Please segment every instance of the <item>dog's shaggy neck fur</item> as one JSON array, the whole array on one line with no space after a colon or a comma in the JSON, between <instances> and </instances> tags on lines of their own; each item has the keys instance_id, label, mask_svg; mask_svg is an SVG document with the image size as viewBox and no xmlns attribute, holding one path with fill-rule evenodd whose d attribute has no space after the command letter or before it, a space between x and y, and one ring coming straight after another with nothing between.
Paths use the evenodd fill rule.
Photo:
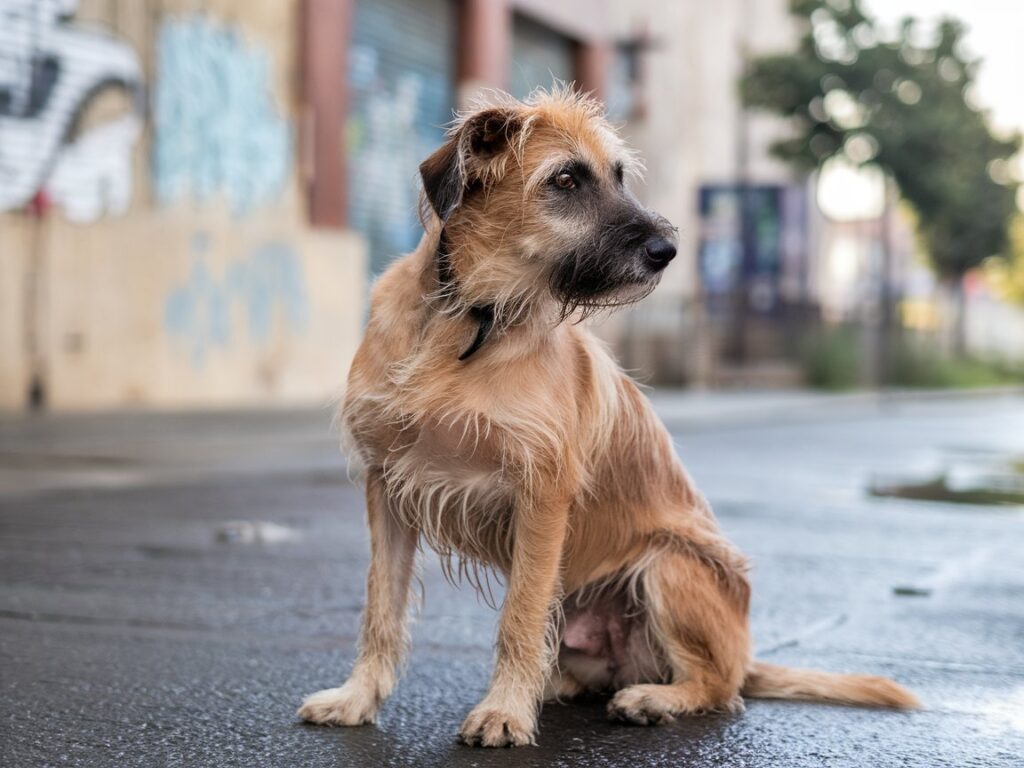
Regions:
<instances>
[{"instance_id":1,"label":"dog's shaggy neck fur","mask_svg":"<svg viewBox=\"0 0 1024 768\"><path fill-rule=\"evenodd\" d=\"M424 241L417 250L425 250L430 256L422 265L421 280L428 305L436 312L452 317L468 316L484 310L493 317L495 330L502 331L516 325L542 320L550 327L561 317L553 298L543 285L537 286L534 282L542 272L542 265L526 262L516 265L508 248L500 245L495 249L485 242L473 242L482 238L464 238L462 244L453 246L469 227L468 222L457 220L446 225L436 225L424 235ZM513 280L503 284L488 273L496 270L502 271Z\"/></svg>"},{"instance_id":2,"label":"dog's shaggy neck fur","mask_svg":"<svg viewBox=\"0 0 1024 768\"><path fill-rule=\"evenodd\" d=\"M451 301L457 300L458 292L458 286L448 251L449 246L443 226L440 232L435 258L438 289ZM486 342L495 324L495 304L472 305L468 310L469 317L478 324L477 332L471 345L459 355L459 361L466 361L480 349Z\"/></svg>"}]
</instances>

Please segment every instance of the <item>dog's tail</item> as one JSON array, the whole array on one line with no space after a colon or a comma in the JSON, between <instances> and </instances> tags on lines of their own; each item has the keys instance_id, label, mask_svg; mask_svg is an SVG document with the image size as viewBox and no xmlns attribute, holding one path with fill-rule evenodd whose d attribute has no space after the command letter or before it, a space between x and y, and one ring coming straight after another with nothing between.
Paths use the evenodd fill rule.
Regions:
<instances>
[{"instance_id":1,"label":"dog's tail","mask_svg":"<svg viewBox=\"0 0 1024 768\"><path fill-rule=\"evenodd\" d=\"M887 707L899 709L915 709L921 706L916 696L890 679L879 676L829 673L820 671L790 668L754 661L749 668L742 690L742 695L753 698L784 699L827 702L852 705Z\"/></svg>"}]
</instances>

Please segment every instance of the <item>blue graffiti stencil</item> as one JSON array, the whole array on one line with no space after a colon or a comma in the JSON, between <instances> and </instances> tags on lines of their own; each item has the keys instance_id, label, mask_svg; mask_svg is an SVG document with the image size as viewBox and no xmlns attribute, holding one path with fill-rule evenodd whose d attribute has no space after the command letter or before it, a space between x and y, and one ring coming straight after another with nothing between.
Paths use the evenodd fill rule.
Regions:
<instances>
[{"instance_id":1,"label":"blue graffiti stencil","mask_svg":"<svg viewBox=\"0 0 1024 768\"><path fill-rule=\"evenodd\" d=\"M211 350L228 348L232 342L231 318L235 307L241 307L250 338L262 346L270 341L276 318L290 331L301 331L308 325L309 311L305 280L300 259L288 244L272 241L255 249L247 259L232 264L221 279L214 276L207 265L205 255L208 243L205 235L197 235L193 242L194 260L188 277L167 296L164 307L164 321L167 331L188 344L194 367L202 368Z\"/></svg>"},{"instance_id":2,"label":"blue graffiti stencil","mask_svg":"<svg viewBox=\"0 0 1024 768\"><path fill-rule=\"evenodd\" d=\"M246 261L233 264L226 275L225 284L228 295L240 301L246 309L249 331L253 339L264 344L269 340L275 307L279 307L288 328L303 329L308 322L308 309L304 278L300 263L294 251L284 243L269 243L257 249Z\"/></svg>"},{"instance_id":3,"label":"blue graffiti stencil","mask_svg":"<svg viewBox=\"0 0 1024 768\"><path fill-rule=\"evenodd\" d=\"M209 349L216 347L227 347L230 341L230 309L228 297L223 285L215 281L201 256L196 256L191 272L185 283L173 290L166 300L164 311L165 326L172 334L180 337L189 343L193 365L200 367L204 366Z\"/></svg>"},{"instance_id":4,"label":"blue graffiti stencil","mask_svg":"<svg viewBox=\"0 0 1024 768\"><path fill-rule=\"evenodd\" d=\"M190 197L204 202L222 190L234 214L241 215L278 196L286 183L292 162L291 129L273 101L271 86L271 60L265 51L246 42L235 28L219 24L199 14L166 21L160 27L157 44L157 69L153 111L155 131L153 174L157 198L164 203Z\"/></svg>"}]
</instances>

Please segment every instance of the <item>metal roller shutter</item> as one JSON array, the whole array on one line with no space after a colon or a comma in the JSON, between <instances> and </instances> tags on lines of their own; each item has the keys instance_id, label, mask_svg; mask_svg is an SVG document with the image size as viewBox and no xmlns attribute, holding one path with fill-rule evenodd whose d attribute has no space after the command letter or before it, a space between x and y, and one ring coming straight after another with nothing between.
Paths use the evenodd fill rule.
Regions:
<instances>
[{"instance_id":1,"label":"metal roller shutter","mask_svg":"<svg viewBox=\"0 0 1024 768\"><path fill-rule=\"evenodd\" d=\"M454 102L456 11L454 0L357 0L349 66L351 105L346 134L346 150L349 156L350 223L369 239L371 273L378 274L394 257L415 248L422 231L417 217L418 165L443 139L444 125L451 120Z\"/></svg>"}]
</instances>

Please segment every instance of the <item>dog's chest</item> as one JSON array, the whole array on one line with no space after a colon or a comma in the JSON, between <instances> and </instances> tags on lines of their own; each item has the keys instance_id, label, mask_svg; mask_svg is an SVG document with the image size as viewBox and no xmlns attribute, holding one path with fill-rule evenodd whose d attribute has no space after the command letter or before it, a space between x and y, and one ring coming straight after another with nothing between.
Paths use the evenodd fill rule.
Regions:
<instances>
[{"instance_id":1,"label":"dog's chest","mask_svg":"<svg viewBox=\"0 0 1024 768\"><path fill-rule=\"evenodd\" d=\"M346 423L366 464L382 472L390 501L404 520L422 531L426 542L443 553L457 552L488 564L504 566L510 559L516 503L539 465L553 466L565 437L566 412L571 412L565 383L572 377L560 375L558 363L545 354L541 366L487 364L470 369L444 358L409 354L402 363L378 375L357 376L346 406ZM502 337L502 348L491 353L505 352L510 340ZM552 377L560 383L552 388Z\"/></svg>"},{"instance_id":2,"label":"dog's chest","mask_svg":"<svg viewBox=\"0 0 1024 768\"><path fill-rule=\"evenodd\" d=\"M405 418L406 427L394 434L385 452L379 451L380 442L370 446L373 461L382 471L390 503L403 521L419 530L427 543L445 557L455 554L501 569L507 568L510 563L516 486L504 463L493 425L481 418L455 412L422 419Z\"/></svg>"}]
</instances>

